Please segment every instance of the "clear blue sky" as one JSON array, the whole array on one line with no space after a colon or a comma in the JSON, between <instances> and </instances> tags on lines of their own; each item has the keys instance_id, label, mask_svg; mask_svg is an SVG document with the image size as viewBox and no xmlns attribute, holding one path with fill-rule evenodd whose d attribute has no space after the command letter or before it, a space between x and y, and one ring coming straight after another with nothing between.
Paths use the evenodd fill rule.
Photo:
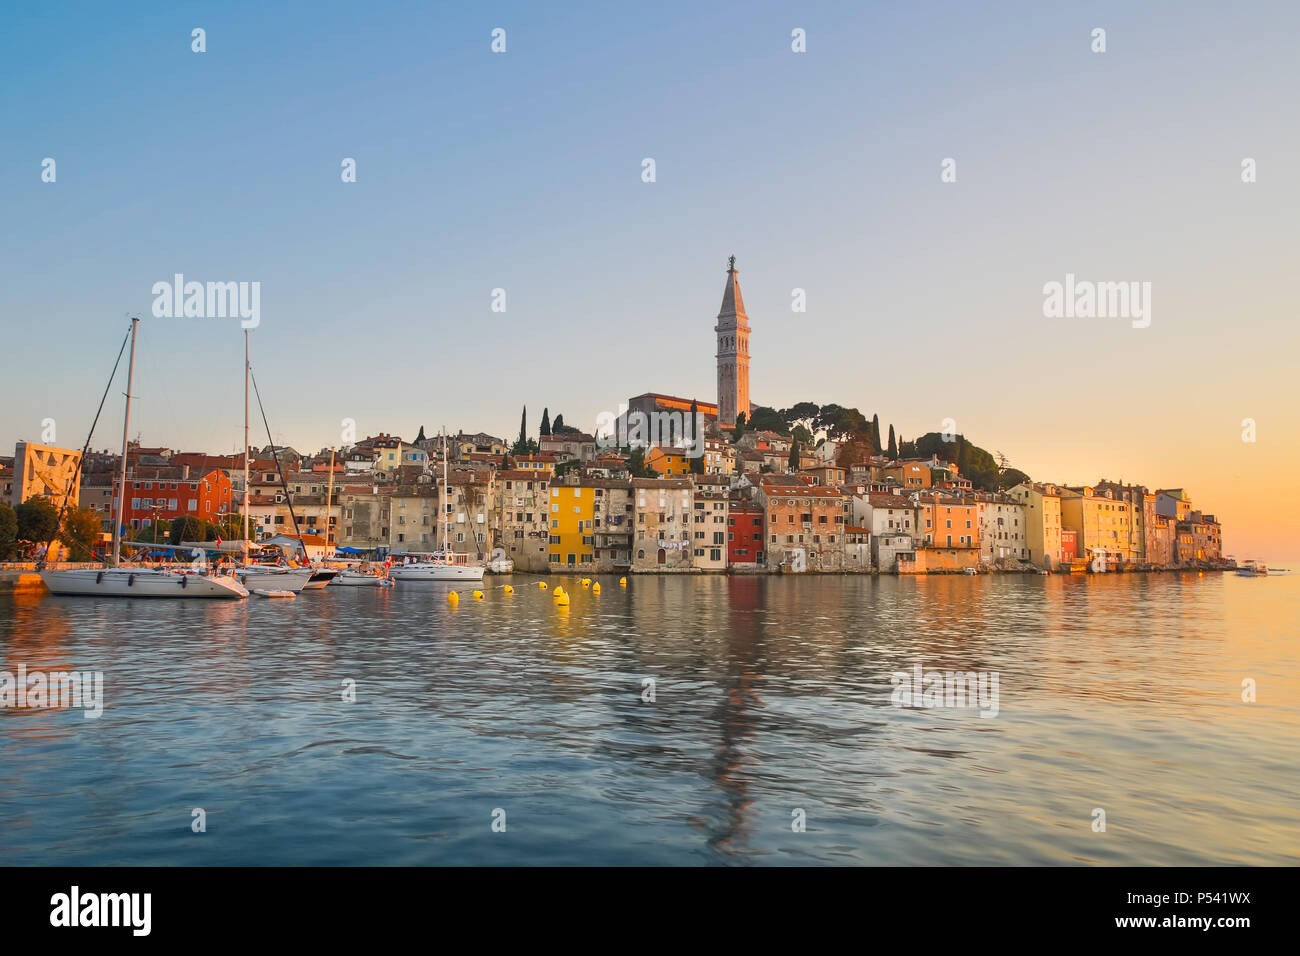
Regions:
<instances>
[{"instance_id":1,"label":"clear blue sky","mask_svg":"<svg viewBox=\"0 0 1300 956\"><path fill-rule=\"evenodd\" d=\"M240 447L242 335L235 319L152 319L152 284L182 271L189 279L261 281L263 311L253 356L277 439L308 451L339 442L340 419L411 438L421 424L514 434L525 401L534 428L544 405L578 426L643 390L714 399L713 332L728 255L735 253L752 327L752 396L776 407L807 400L855 405L912 438L951 416L968 436L1039 478L1077 482L1105 477L1180 486L1237 528L1241 551L1277 531L1237 498L1240 480L1300 462L1294 408L1295 303L1288 290L1296 267L1300 5L1293 3L669 3L445 4L427 3L8 5L0 16L0 250L7 364L0 443L39 438L42 418L56 419L59 445L80 445L130 312L143 315L133 429L146 443L220 452ZM1092 279L1153 282L1153 325L1136 331L1123 320L1045 320L1041 287L1069 272ZM114 400L95 445L117 447L121 403ZM1240 160L1258 159L1259 183L1240 183ZM939 183L942 158L957 158L958 183ZM1259 443L1240 442L1241 418L1258 420ZM342 158L357 159L358 183L339 182ZM489 52L492 28L507 30L507 54ZM1090 52L1090 30L1107 29L1107 53ZM807 54L790 52L792 28L807 30ZM57 183L40 182L42 158L57 160ZM657 160L657 183L641 182L641 158ZM791 313L794 287L807 289L808 313ZM207 53L190 52L192 28L206 29ZM507 289L507 313L489 311L495 287Z\"/></svg>"}]
</instances>

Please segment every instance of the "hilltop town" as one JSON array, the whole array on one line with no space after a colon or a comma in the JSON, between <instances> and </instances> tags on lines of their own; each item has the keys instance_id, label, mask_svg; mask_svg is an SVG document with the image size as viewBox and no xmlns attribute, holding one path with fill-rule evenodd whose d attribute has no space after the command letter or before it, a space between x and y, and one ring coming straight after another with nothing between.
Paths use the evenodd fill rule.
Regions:
<instances>
[{"instance_id":1,"label":"hilltop town","mask_svg":"<svg viewBox=\"0 0 1300 956\"><path fill-rule=\"evenodd\" d=\"M732 256L716 325L718 402L648 392L630 398L589 434L544 411L535 439L524 411L517 439L460 431L446 440L420 432L409 441L387 432L310 455L271 446L248 449L247 501L250 537L258 542L303 544L312 558L342 550L379 558L430 553L443 546L474 558L505 557L521 572L823 572L882 573L1095 571L1225 567L1216 517L1195 508L1187 491L1102 480L1086 486L1036 481L952 432L930 433L909 443L853 408L804 402L780 411L750 401L750 326ZM190 536L243 538L245 456L185 452L135 443L129 444L122 524L126 536L155 540L181 522ZM18 442L13 459L0 459L0 485L14 509L0 508L0 560L24 555L49 528L51 507L70 497L86 550L94 550L90 538L111 535L121 457Z\"/></svg>"}]
</instances>

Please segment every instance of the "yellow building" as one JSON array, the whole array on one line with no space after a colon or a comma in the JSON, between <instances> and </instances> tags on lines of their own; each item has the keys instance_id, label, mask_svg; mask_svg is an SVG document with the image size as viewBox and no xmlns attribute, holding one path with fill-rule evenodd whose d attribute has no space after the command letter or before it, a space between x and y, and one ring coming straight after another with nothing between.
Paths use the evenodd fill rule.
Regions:
<instances>
[{"instance_id":1,"label":"yellow building","mask_svg":"<svg viewBox=\"0 0 1300 956\"><path fill-rule=\"evenodd\" d=\"M594 526L596 489L589 485L578 484L564 485L552 483L549 492L549 546L548 561L551 569L582 570L594 570L595 552Z\"/></svg>"},{"instance_id":2,"label":"yellow building","mask_svg":"<svg viewBox=\"0 0 1300 956\"><path fill-rule=\"evenodd\" d=\"M1122 563L1137 562L1140 557L1133 549L1133 506L1128 502L1116 499L1108 492L1103 494L1091 485L1059 489L1062 528L1076 532L1077 555L1091 562L1101 553L1105 554L1107 568L1113 569Z\"/></svg>"},{"instance_id":3,"label":"yellow building","mask_svg":"<svg viewBox=\"0 0 1300 956\"><path fill-rule=\"evenodd\" d=\"M1048 484L1022 483L1009 490L1009 495L1026 505L1027 544L1032 562L1047 570L1053 570L1062 560L1061 543L1061 499L1055 486Z\"/></svg>"}]
</instances>

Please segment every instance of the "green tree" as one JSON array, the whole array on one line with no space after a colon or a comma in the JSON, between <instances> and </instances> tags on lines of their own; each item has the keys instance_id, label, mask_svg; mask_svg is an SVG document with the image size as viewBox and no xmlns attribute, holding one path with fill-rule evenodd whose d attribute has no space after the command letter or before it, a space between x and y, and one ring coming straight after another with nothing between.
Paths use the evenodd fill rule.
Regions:
<instances>
[{"instance_id":1,"label":"green tree","mask_svg":"<svg viewBox=\"0 0 1300 956\"><path fill-rule=\"evenodd\" d=\"M795 425L791 431L791 436L795 441L805 445L810 445L814 442L812 434L804 424L800 423Z\"/></svg>"},{"instance_id":2,"label":"green tree","mask_svg":"<svg viewBox=\"0 0 1300 956\"><path fill-rule=\"evenodd\" d=\"M564 423L562 414L556 416L551 426L551 434L556 435L575 434L581 432L581 429Z\"/></svg>"},{"instance_id":3,"label":"green tree","mask_svg":"<svg viewBox=\"0 0 1300 956\"><path fill-rule=\"evenodd\" d=\"M141 527L128 535L127 539L132 541L145 542L169 543L171 522L165 519L153 522L149 527Z\"/></svg>"},{"instance_id":4,"label":"green tree","mask_svg":"<svg viewBox=\"0 0 1300 956\"><path fill-rule=\"evenodd\" d=\"M705 475L704 442L704 436L700 425L701 419L698 409L698 402L693 398L691 405L689 421L687 425L690 440L689 455L689 467L692 474Z\"/></svg>"},{"instance_id":5,"label":"green tree","mask_svg":"<svg viewBox=\"0 0 1300 956\"><path fill-rule=\"evenodd\" d=\"M1007 468L1006 471L999 475L998 484L999 488L1003 490L1014 487L1022 483L1029 483L1030 477L1024 472L1014 468Z\"/></svg>"},{"instance_id":6,"label":"green tree","mask_svg":"<svg viewBox=\"0 0 1300 956\"><path fill-rule=\"evenodd\" d=\"M60 541L69 549L71 561L83 562L91 560L95 548L101 540L102 524L98 513L91 509L68 509L64 516L62 529L59 535Z\"/></svg>"},{"instance_id":7,"label":"green tree","mask_svg":"<svg viewBox=\"0 0 1300 956\"><path fill-rule=\"evenodd\" d=\"M511 450L511 454L520 455L528 454L529 440L527 434L526 420L527 414L525 405L521 414L521 420L519 436Z\"/></svg>"},{"instance_id":8,"label":"green tree","mask_svg":"<svg viewBox=\"0 0 1300 956\"><path fill-rule=\"evenodd\" d=\"M747 417L746 413L742 412L738 414L732 434L733 444L739 440L747 429Z\"/></svg>"},{"instance_id":9,"label":"green tree","mask_svg":"<svg viewBox=\"0 0 1300 956\"><path fill-rule=\"evenodd\" d=\"M878 414L873 414L871 422L871 433L873 444L876 449L880 449L884 447L881 441L881 435Z\"/></svg>"},{"instance_id":10,"label":"green tree","mask_svg":"<svg viewBox=\"0 0 1300 956\"><path fill-rule=\"evenodd\" d=\"M832 403L821 407L813 423L814 430L824 430L829 438L835 440L851 436L867 428L868 424L864 415L857 408L848 408Z\"/></svg>"},{"instance_id":11,"label":"green tree","mask_svg":"<svg viewBox=\"0 0 1300 956\"><path fill-rule=\"evenodd\" d=\"M545 436L549 436L552 434L549 416L549 409L544 407L543 414L539 428L539 434Z\"/></svg>"},{"instance_id":12,"label":"green tree","mask_svg":"<svg viewBox=\"0 0 1300 956\"><path fill-rule=\"evenodd\" d=\"M205 535L207 522L194 516L185 515L171 522L169 530L169 543L173 545L179 545L184 541L201 541L208 540ZM153 540L151 535L148 540Z\"/></svg>"},{"instance_id":13,"label":"green tree","mask_svg":"<svg viewBox=\"0 0 1300 956\"><path fill-rule=\"evenodd\" d=\"M797 425L803 426L805 430L811 429L820 411L819 407L815 402L798 402L790 408L782 410L781 414L788 427L792 428Z\"/></svg>"},{"instance_id":14,"label":"green tree","mask_svg":"<svg viewBox=\"0 0 1300 956\"><path fill-rule=\"evenodd\" d=\"M13 560L17 552L18 530L17 518L14 510L8 503L0 502L0 560Z\"/></svg>"},{"instance_id":15,"label":"green tree","mask_svg":"<svg viewBox=\"0 0 1300 956\"><path fill-rule=\"evenodd\" d=\"M217 524L220 538L224 540L242 540L244 533L243 517L241 513L232 513L224 516ZM250 534L254 533L256 529L250 517Z\"/></svg>"},{"instance_id":16,"label":"green tree","mask_svg":"<svg viewBox=\"0 0 1300 956\"><path fill-rule=\"evenodd\" d=\"M645 449L640 447L632 449L629 454L628 468L630 473L633 478L651 478L656 477L656 473L645 464Z\"/></svg>"},{"instance_id":17,"label":"green tree","mask_svg":"<svg viewBox=\"0 0 1300 956\"><path fill-rule=\"evenodd\" d=\"M800 443L794 440L791 444L788 460L788 468L792 471L797 471L800 463Z\"/></svg>"},{"instance_id":18,"label":"green tree","mask_svg":"<svg viewBox=\"0 0 1300 956\"><path fill-rule=\"evenodd\" d=\"M894 428L891 422L888 431L888 436L887 457L892 460L897 460L899 456L899 451L895 436Z\"/></svg>"},{"instance_id":19,"label":"green tree","mask_svg":"<svg viewBox=\"0 0 1300 956\"><path fill-rule=\"evenodd\" d=\"M53 539L58 529L59 521L58 509L47 499L35 495L15 508L18 541L28 547L41 545Z\"/></svg>"},{"instance_id":20,"label":"green tree","mask_svg":"<svg viewBox=\"0 0 1300 956\"><path fill-rule=\"evenodd\" d=\"M762 430L767 430L783 435L788 434L789 428L784 419L775 409L763 406L753 408L753 413L748 419L747 427Z\"/></svg>"}]
</instances>

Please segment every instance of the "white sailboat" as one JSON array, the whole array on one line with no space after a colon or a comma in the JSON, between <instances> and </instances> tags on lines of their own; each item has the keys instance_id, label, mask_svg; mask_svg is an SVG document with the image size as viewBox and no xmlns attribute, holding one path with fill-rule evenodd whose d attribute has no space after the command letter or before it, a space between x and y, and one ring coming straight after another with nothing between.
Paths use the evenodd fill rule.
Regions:
<instances>
[{"instance_id":1,"label":"white sailboat","mask_svg":"<svg viewBox=\"0 0 1300 956\"><path fill-rule=\"evenodd\" d=\"M439 521L441 538L441 550L430 559L408 564L394 565L389 572L393 580L404 581L466 583L482 582L485 571L484 565L468 563L467 556L452 555L447 548L447 517L446 513L447 465L447 441L445 427L443 433L443 479L440 485ZM464 557L466 561L456 562L455 557Z\"/></svg>"},{"instance_id":2,"label":"white sailboat","mask_svg":"<svg viewBox=\"0 0 1300 956\"><path fill-rule=\"evenodd\" d=\"M123 505L127 487L127 462L130 408L138 317L132 317L131 347L124 418L121 471L114 516L112 565L101 569L41 569L38 573L48 589L55 595L119 597L198 598L247 598L250 592L234 578L210 575L192 568L165 569L121 567Z\"/></svg>"},{"instance_id":3,"label":"white sailboat","mask_svg":"<svg viewBox=\"0 0 1300 956\"><path fill-rule=\"evenodd\" d=\"M245 328L245 371L244 492L242 509L243 521L243 540L239 546L244 554L244 561L236 568L235 576L248 587L266 590L289 590L296 594L304 590L316 590L328 586L338 573L336 569L306 563L306 567L287 567L276 564L260 564L249 559L252 543L250 539L250 506L249 421L250 397L249 391L251 368L249 356L249 334ZM333 480L333 460L331 460L330 491L327 497L326 511L327 543L329 532L329 517Z\"/></svg>"}]
</instances>

